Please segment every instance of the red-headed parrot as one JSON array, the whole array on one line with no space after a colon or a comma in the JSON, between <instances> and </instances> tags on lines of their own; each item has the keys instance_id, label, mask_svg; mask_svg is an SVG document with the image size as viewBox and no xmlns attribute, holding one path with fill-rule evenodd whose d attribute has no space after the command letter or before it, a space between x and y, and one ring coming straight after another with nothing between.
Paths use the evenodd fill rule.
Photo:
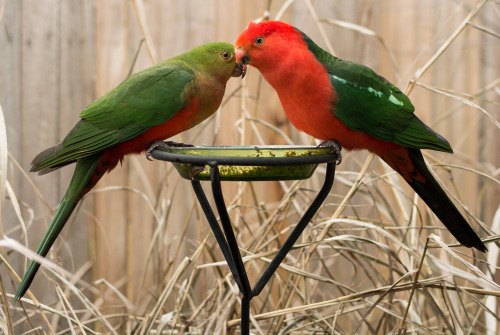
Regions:
<instances>
[{"instance_id":1,"label":"red-headed parrot","mask_svg":"<svg viewBox=\"0 0 500 335\"><path fill-rule=\"evenodd\" d=\"M115 88L88 106L80 115L81 119L69 133L62 142L42 152L33 159L31 171L45 174L69 164L76 162L74 174L66 192L36 252L40 255L45 256L77 204L84 195L91 190L105 173L110 171L127 155L145 152L153 142L163 140L195 126L214 113L219 107L223 98L227 82L230 77L244 76L246 66L236 63L234 49L231 44L219 42L203 45L132 75ZM16 299L21 298L29 287L40 265L32 260L16 292Z\"/></svg>"},{"instance_id":2,"label":"red-headed parrot","mask_svg":"<svg viewBox=\"0 0 500 335\"><path fill-rule=\"evenodd\" d=\"M384 78L365 66L338 58L321 49L305 34L291 25L277 21L265 21L258 23L251 22L235 41L236 61L254 66L277 92L286 115L296 128L318 139L325 141L336 141L347 150L355 150L366 149L377 155L402 176L405 180L425 202L461 244L486 252L486 247L429 171L419 149L429 149L453 153L447 140L424 124L414 113L414 107L407 96Z\"/></svg>"}]
</instances>

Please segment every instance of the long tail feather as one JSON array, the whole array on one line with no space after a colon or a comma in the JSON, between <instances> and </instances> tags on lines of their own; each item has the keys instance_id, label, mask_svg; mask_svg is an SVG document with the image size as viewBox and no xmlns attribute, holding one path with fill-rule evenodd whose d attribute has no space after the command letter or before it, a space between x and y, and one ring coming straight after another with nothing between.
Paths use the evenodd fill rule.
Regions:
<instances>
[{"instance_id":1,"label":"long tail feather","mask_svg":"<svg viewBox=\"0 0 500 335\"><path fill-rule=\"evenodd\" d=\"M52 245L64 226L80 199L87 192L84 192L96 169L101 154L97 154L78 160L76 166L75 171L66 193L62 199L60 204L52 220L48 229L38 247L36 253L42 256L46 256ZM31 261L16 292L15 299L18 300L25 294L33 280L40 264L34 261Z\"/></svg>"},{"instance_id":2,"label":"long tail feather","mask_svg":"<svg viewBox=\"0 0 500 335\"><path fill-rule=\"evenodd\" d=\"M473 247L483 252L487 252L487 248L462 215L429 171L424 160L420 150L416 149L409 149L409 156L417 170L422 174L426 181L425 183L416 179L412 182L407 182L431 209L446 227L461 244L468 247Z\"/></svg>"}]
</instances>

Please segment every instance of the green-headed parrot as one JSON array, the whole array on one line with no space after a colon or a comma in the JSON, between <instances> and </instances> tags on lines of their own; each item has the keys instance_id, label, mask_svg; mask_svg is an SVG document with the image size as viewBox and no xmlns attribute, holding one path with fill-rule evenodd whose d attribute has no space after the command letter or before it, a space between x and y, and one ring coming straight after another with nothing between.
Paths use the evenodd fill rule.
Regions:
<instances>
[{"instance_id":1,"label":"green-headed parrot","mask_svg":"<svg viewBox=\"0 0 500 335\"><path fill-rule=\"evenodd\" d=\"M431 209L461 244L486 252L486 247L429 171L419 149L429 149L453 153L447 140L424 124L414 113L414 107L407 96L384 78L365 66L335 57L319 47L306 35L298 29L286 23L277 21L265 21L258 23L251 22L235 41L236 61L254 66L277 92L286 115L295 127L318 139L325 141L336 141L346 150L355 150L366 149L377 155L402 176Z\"/></svg>"},{"instance_id":2,"label":"green-headed parrot","mask_svg":"<svg viewBox=\"0 0 500 335\"><path fill-rule=\"evenodd\" d=\"M129 77L115 88L88 106L80 115L81 119L69 133L62 142L42 152L33 159L31 171L45 174L69 164L76 162L74 174L66 192L36 252L42 256L46 255L77 204L84 195L91 190L105 173L110 171L127 155L145 152L153 142L163 140L195 126L214 113L219 107L223 98L227 82L230 77L244 76L246 67L236 63L234 48L230 43L215 42L203 45L153 66ZM28 289L40 265L36 261L31 261L14 297L19 300Z\"/></svg>"}]
</instances>

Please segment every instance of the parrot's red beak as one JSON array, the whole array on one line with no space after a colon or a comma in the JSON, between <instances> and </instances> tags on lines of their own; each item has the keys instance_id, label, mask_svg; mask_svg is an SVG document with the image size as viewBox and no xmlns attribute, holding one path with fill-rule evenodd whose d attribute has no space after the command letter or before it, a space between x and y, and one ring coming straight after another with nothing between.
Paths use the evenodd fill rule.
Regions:
<instances>
[{"instance_id":1,"label":"parrot's red beak","mask_svg":"<svg viewBox=\"0 0 500 335\"><path fill-rule=\"evenodd\" d=\"M235 53L236 57L236 61L239 63L248 64L250 63L250 59L246 51L240 46L241 47L237 47Z\"/></svg>"},{"instance_id":2,"label":"parrot's red beak","mask_svg":"<svg viewBox=\"0 0 500 335\"><path fill-rule=\"evenodd\" d=\"M236 62L243 67L242 79L243 79L246 73L246 64L250 63L249 62L249 58L247 53L243 50L241 46L239 47L237 47L235 51Z\"/></svg>"}]
</instances>

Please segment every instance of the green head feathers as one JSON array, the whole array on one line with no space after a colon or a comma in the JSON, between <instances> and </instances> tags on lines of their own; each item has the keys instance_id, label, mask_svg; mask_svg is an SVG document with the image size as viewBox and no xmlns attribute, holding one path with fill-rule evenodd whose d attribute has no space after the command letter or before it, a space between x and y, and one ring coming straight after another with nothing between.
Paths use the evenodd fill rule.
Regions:
<instances>
[{"instance_id":1,"label":"green head feathers","mask_svg":"<svg viewBox=\"0 0 500 335\"><path fill-rule=\"evenodd\" d=\"M241 64L236 64L235 52L232 44L224 42L214 42L199 46L170 60L171 61L177 59L207 76L216 78L222 80L228 80L231 76L234 77L244 76L246 71L245 65Z\"/></svg>"}]
</instances>

